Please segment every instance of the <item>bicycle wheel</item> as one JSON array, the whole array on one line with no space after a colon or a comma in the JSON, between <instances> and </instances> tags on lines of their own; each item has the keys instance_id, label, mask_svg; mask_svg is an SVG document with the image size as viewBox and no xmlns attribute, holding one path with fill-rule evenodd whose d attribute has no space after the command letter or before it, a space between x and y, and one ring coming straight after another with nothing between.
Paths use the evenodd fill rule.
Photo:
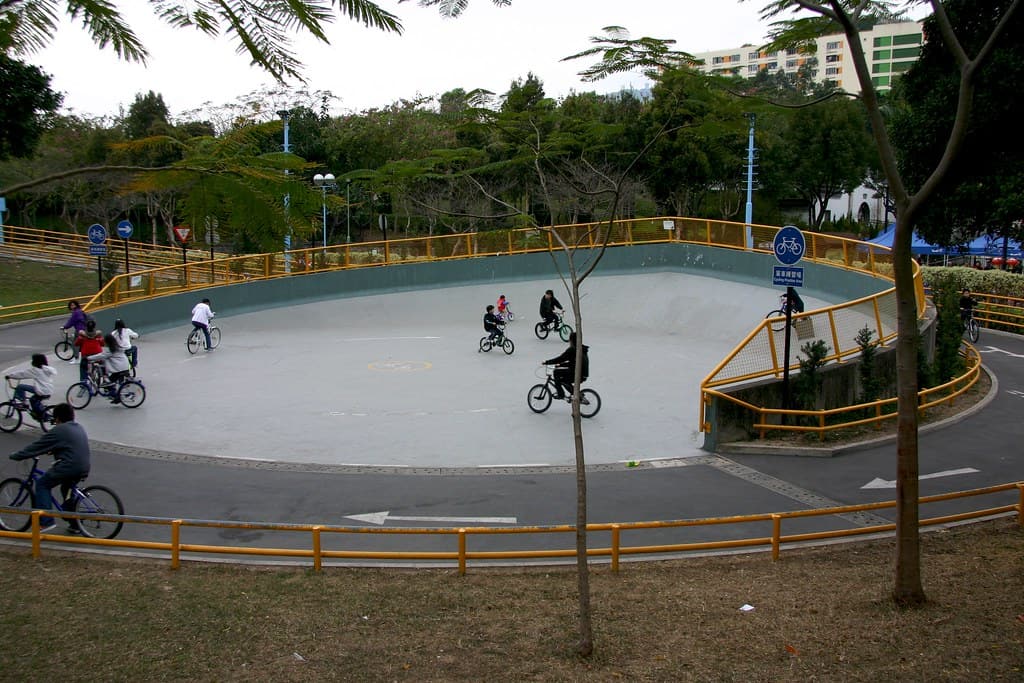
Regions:
<instances>
[{"instance_id":1,"label":"bicycle wheel","mask_svg":"<svg viewBox=\"0 0 1024 683\"><path fill-rule=\"evenodd\" d=\"M50 428L54 423L53 410L52 406L48 405L44 407L44 411L41 420L39 420L40 429L44 432L48 432Z\"/></svg>"},{"instance_id":2,"label":"bicycle wheel","mask_svg":"<svg viewBox=\"0 0 1024 683\"><path fill-rule=\"evenodd\" d=\"M74 347L66 338L65 340L57 343L54 348L54 351L57 357L62 360L67 361L71 360L74 355Z\"/></svg>"},{"instance_id":3,"label":"bicycle wheel","mask_svg":"<svg viewBox=\"0 0 1024 683\"><path fill-rule=\"evenodd\" d=\"M146 397L146 393L144 385L140 382L133 380L127 380L118 388L117 397L121 404L128 408L135 408L141 405L144 401Z\"/></svg>"},{"instance_id":4,"label":"bicycle wheel","mask_svg":"<svg viewBox=\"0 0 1024 683\"><path fill-rule=\"evenodd\" d=\"M515 317L514 313L510 309L506 309L506 318L508 322L514 321Z\"/></svg>"},{"instance_id":5,"label":"bicycle wheel","mask_svg":"<svg viewBox=\"0 0 1024 683\"><path fill-rule=\"evenodd\" d=\"M491 350L492 346L491 342L487 336L480 338L479 347L479 351L484 352L488 352Z\"/></svg>"},{"instance_id":6,"label":"bicycle wheel","mask_svg":"<svg viewBox=\"0 0 1024 683\"><path fill-rule=\"evenodd\" d=\"M9 433L15 431L20 427L22 420L21 410L11 401L0 403L0 431Z\"/></svg>"},{"instance_id":7,"label":"bicycle wheel","mask_svg":"<svg viewBox=\"0 0 1024 683\"><path fill-rule=\"evenodd\" d=\"M580 408L580 416L586 418L590 418L596 415L599 411L601 407L601 399L598 393L591 389L583 389L581 393Z\"/></svg>"},{"instance_id":8,"label":"bicycle wheel","mask_svg":"<svg viewBox=\"0 0 1024 683\"><path fill-rule=\"evenodd\" d=\"M552 395L546 384L539 384L532 387L528 393L528 404L531 410L536 413L543 413L550 407L552 400Z\"/></svg>"},{"instance_id":9,"label":"bicycle wheel","mask_svg":"<svg viewBox=\"0 0 1024 683\"><path fill-rule=\"evenodd\" d=\"M91 388L87 382L77 382L69 387L66 394L66 400L71 407L78 409L83 409L90 403L92 396Z\"/></svg>"},{"instance_id":10,"label":"bicycle wheel","mask_svg":"<svg viewBox=\"0 0 1024 683\"><path fill-rule=\"evenodd\" d=\"M4 507L27 511L31 510L34 504L34 497L31 487L24 486L22 480L15 478L9 478L0 482L0 508ZM0 527L6 530L19 532L27 529L31 523L31 517L27 514L19 514L7 511L0 511Z\"/></svg>"},{"instance_id":11,"label":"bicycle wheel","mask_svg":"<svg viewBox=\"0 0 1024 683\"><path fill-rule=\"evenodd\" d=\"M81 490L81 497L76 499L75 512L93 514L124 515L124 507L118 496L109 488L102 486L91 486ZM120 531L123 526L123 522L117 521L80 518L78 522L78 527L84 535L93 538L109 539L115 537Z\"/></svg>"},{"instance_id":12,"label":"bicycle wheel","mask_svg":"<svg viewBox=\"0 0 1024 683\"><path fill-rule=\"evenodd\" d=\"M535 326L534 330L537 337L542 340L546 339L548 337L549 331L548 327L542 322L538 322Z\"/></svg>"},{"instance_id":13,"label":"bicycle wheel","mask_svg":"<svg viewBox=\"0 0 1024 683\"><path fill-rule=\"evenodd\" d=\"M218 347L221 341L221 332L219 328L211 326L209 331L211 344L210 348L214 349Z\"/></svg>"},{"instance_id":14,"label":"bicycle wheel","mask_svg":"<svg viewBox=\"0 0 1024 683\"><path fill-rule=\"evenodd\" d=\"M563 342L568 342L571 335L573 331L572 327L567 324L562 324L559 328L559 336Z\"/></svg>"},{"instance_id":15,"label":"bicycle wheel","mask_svg":"<svg viewBox=\"0 0 1024 683\"><path fill-rule=\"evenodd\" d=\"M200 331L194 327L187 337L186 342L186 346L190 354L196 354L201 345Z\"/></svg>"},{"instance_id":16,"label":"bicycle wheel","mask_svg":"<svg viewBox=\"0 0 1024 683\"><path fill-rule=\"evenodd\" d=\"M765 317L767 319L781 316L784 319L780 321L774 321L769 324L773 332L779 332L785 330L785 311L778 309L768 313Z\"/></svg>"},{"instance_id":17,"label":"bicycle wheel","mask_svg":"<svg viewBox=\"0 0 1024 683\"><path fill-rule=\"evenodd\" d=\"M968 322L968 335L972 343L977 343L979 339L980 335L980 327L978 323L975 319L971 318Z\"/></svg>"},{"instance_id":18,"label":"bicycle wheel","mask_svg":"<svg viewBox=\"0 0 1024 683\"><path fill-rule=\"evenodd\" d=\"M505 338L502 344L502 348L507 355L513 354L515 348L513 343L511 339Z\"/></svg>"}]
</instances>

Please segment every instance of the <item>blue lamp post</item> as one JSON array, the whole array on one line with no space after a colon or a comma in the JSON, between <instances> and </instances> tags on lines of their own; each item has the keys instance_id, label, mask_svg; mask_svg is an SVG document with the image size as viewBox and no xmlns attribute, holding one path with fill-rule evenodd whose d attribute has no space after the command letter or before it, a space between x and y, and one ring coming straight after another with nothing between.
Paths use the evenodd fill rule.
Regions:
<instances>
[{"instance_id":1,"label":"blue lamp post","mask_svg":"<svg viewBox=\"0 0 1024 683\"><path fill-rule=\"evenodd\" d=\"M321 189L322 193L323 246L326 250L327 242L327 229L326 194L329 189L333 189L337 187L335 181L335 177L332 173L322 174L315 174L313 180L315 186Z\"/></svg>"}]
</instances>

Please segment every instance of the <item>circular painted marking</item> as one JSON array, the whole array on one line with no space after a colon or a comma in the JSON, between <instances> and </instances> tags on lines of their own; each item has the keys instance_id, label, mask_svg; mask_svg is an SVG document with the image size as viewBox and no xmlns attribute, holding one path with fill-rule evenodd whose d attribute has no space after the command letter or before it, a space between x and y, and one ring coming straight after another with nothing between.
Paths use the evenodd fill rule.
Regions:
<instances>
[{"instance_id":1,"label":"circular painted marking","mask_svg":"<svg viewBox=\"0 0 1024 683\"><path fill-rule=\"evenodd\" d=\"M431 369L433 365L429 362L423 361L389 360L387 361L377 361L369 364L368 368L372 370L395 372L407 372Z\"/></svg>"}]
</instances>

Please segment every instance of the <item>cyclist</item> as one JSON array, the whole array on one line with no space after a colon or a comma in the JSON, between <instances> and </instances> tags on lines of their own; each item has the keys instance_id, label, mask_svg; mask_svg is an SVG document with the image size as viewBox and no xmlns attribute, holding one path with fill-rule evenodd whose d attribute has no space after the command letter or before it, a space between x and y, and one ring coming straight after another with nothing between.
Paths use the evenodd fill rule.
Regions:
<instances>
[{"instance_id":1,"label":"cyclist","mask_svg":"<svg viewBox=\"0 0 1024 683\"><path fill-rule=\"evenodd\" d=\"M966 325L968 321L973 315L973 308L977 305L977 301L970 296L970 291L968 288L964 288L961 293L959 304L962 324Z\"/></svg>"},{"instance_id":2,"label":"cyclist","mask_svg":"<svg viewBox=\"0 0 1024 683\"><path fill-rule=\"evenodd\" d=\"M103 351L104 340L101 331L97 329L96 324L94 320L87 321L85 331L80 333L76 338L74 343L80 354L80 381L86 381L88 373L88 357L99 353Z\"/></svg>"},{"instance_id":3,"label":"cyclist","mask_svg":"<svg viewBox=\"0 0 1024 683\"><path fill-rule=\"evenodd\" d=\"M88 361L93 363L102 362L104 367L107 383L119 385L126 379L130 371L129 359L113 334L107 334L104 338L106 349L96 354L88 356ZM112 390L110 399L111 403L120 403L117 392Z\"/></svg>"},{"instance_id":4,"label":"cyclist","mask_svg":"<svg viewBox=\"0 0 1024 683\"><path fill-rule=\"evenodd\" d=\"M564 309L558 300L554 296L553 291L549 289L545 293L541 299L539 309L540 315L546 327L550 328L554 325L557 319L556 315L562 314Z\"/></svg>"},{"instance_id":5,"label":"cyclist","mask_svg":"<svg viewBox=\"0 0 1024 683\"><path fill-rule=\"evenodd\" d=\"M34 385L20 383L14 388L13 399L19 401L23 400L27 393L32 417L38 420L43 418L43 400L50 398L53 391L53 377L57 376L57 371L47 364L46 356L42 354L33 354L31 358L31 364L29 368L5 375L5 379L33 379Z\"/></svg>"},{"instance_id":6,"label":"cyclist","mask_svg":"<svg viewBox=\"0 0 1024 683\"><path fill-rule=\"evenodd\" d=\"M576 332L570 334L567 350L555 358L543 361L543 365L556 365L553 376L556 387L556 399L571 401L575 372L576 350ZM582 345L582 354L581 382L586 380L589 375L589 369L588 346ZM563 387L569 391L567 397Z\"/></svg>"},{"instance_id":7,"label":"cyclist","mask_svg":"<svg viewBox=\"0 0 1024 683\"><path fill-rule=\"evenodd\" d=\"M139 334L130 328L127 327L122 319L116 319L114 325L114 330L113 334L119 347L125 352L129 359L131 367L137 367L138 351L138 347L132 343L133 340L139 338Z\"/></svg>"},{"instance_id":8,"label":"cyclist","mask_svg":"<svg viewBox=\"0 0 1024 683\"><path fill-rule=\"evenodd\" d=\"M212 351L212 345L209 330L210 321L214 318L215 314L211 309L211 301L207 298L205 298L192 309L192 324L194 328L202 330L205 338L207 352Z\"/></svg>"},{"instance_id":9,"label":"cyclist","mask_svg":"<svg viewBox=\"0 0 1024 683\"><path fill-rule=\"evenodd\" d=\"M69 317L65 324L61 327L61 331L65 332L70 329L75 329L74 333L75 337L84 332L87 324L88 318L77 300L70 300L67 306L71 312ZM67 362L72 363L78 362L79 358L79 351L77 346L73 346L73 350L74 356Z\"/></svg>"},{"instance_id":10,"label":"cyclist","mask_svg":"<svg viewBox=\"0 0 1024 683\"><path fill-rule=\"evenodd\" d=\"M495 306L488 304L483 320L484 330L489 333L488 340L493 342L502 336L502 331L500 325L504 323L494 314Z\"/></svg>"},{"instance_id":11,"label":"cyclist","mask_svg":"<svg viewBox=\"0 0 1024 683\"><path fill-rule=\"evenodd\" d=\"M805 304L794 288L787 288L787 292L783 296L783 301L785 306L789 306L791 311L794 313L802 313L805 309Z\"/></svg>"},{"instance_id":12,"label":"cyclist","mask_svg":"<svg viewBox=\"0 0 1024 683\"><path fill-rule=\"evenodd\" d=\"M55 427L34 442L17 452L10 455L10 459L17 461L35 457L48 453L52 454L55 460L54 465L41 476L36 485L35 496L35 509L48 510L52 508L52 496L51 489L60 484L63 497L66 499L71 487L90 472L90 451L88 439L84 429L76 422L73 408L66 403L59 403L53 409ZM42 531L52 530L57 525L53 517L41 517L40 522ZM77 532L77 522L69 519L70 531Z\"/></svg>"},{"instance_id":13,"label":"cyclist","mask_svg":"<svg viewBox=\"0 0 1024 683\"><path fill-rule=\"evenodd\" d=\"M502 321L506 320L506 313L509 306L509 303L504 294L501 294L498 299L496 307L498 316Z\"/></svg>"}]
</instances>

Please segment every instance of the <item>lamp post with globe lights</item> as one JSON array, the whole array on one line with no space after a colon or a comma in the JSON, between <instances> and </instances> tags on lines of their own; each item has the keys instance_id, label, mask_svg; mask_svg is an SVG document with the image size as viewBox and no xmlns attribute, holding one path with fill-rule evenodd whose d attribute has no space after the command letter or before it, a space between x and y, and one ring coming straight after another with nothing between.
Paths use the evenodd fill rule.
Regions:
<instances>
[{"instance_id":1,"label":"lamp post with globe lights","mask_svg":"<svg viewBox=\"0 0 1024 683\"><path fill-rule=\"evenodd\" d=\"M328 190L336 188L335 176L331 173L323 174L317 173L313 178L314 185L322 190L322 204L323 246L326 253L327 239L327 225L326 220L327 216L326 207L326 194Z\"/></svg>"}]
</instances>

